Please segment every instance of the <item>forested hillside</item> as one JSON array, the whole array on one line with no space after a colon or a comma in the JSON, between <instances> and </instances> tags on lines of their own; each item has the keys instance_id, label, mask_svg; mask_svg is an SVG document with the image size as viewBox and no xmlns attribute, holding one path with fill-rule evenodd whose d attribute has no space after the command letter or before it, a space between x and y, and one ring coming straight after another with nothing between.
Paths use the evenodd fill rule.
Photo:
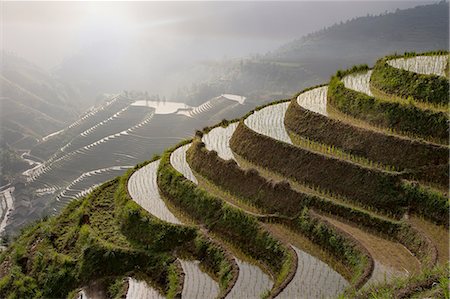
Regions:
<instances>
[{"instance_id":1,"label":"forested hillside","mask_svg":"<svg viewBox=\"0 0 450 299\"><path fill-rule=\"evenodd\" d=\"M300 88L305 88L319 83L329 79L329 74L340 68L347 68L357 64L366 63L372 66L379 57L397 52L414 51L420 52L438 49L449 49L449 21L448 17L449 3L442 1L435 4L420 6L413 8L375 16L370 15L349 20L310 34L295 41L289 43L267 54L255 55L251 58L246 58L214 64L205 64L203 68L203 80L198 75L196 83L186 92L187 100L195 102L199 95L213 94L218 90L237 93L256 98L261 101L267 101L274 97L288 96ZM196 68L197 74L202 72Z\"/></svg>"}]
</instances>

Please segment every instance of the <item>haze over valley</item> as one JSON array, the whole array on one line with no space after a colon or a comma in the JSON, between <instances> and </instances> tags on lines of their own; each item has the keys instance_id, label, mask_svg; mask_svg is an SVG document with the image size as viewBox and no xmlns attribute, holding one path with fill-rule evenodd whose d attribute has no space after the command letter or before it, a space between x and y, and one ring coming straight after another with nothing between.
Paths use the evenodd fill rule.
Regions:
<instances>
[{"instance_id":1,"label":"haze over valley","mask_svg":"<svg viewBox=\"0 0 450 299\"><path fill-rule=\"evenodd\" d=\"M0 298L140 299L147 298L354 298L449 298L449 77L449 1L354 1L229 2L217 1L191 2L100 1L1 2L0 121Z\"/></svg>"}]
</instances>

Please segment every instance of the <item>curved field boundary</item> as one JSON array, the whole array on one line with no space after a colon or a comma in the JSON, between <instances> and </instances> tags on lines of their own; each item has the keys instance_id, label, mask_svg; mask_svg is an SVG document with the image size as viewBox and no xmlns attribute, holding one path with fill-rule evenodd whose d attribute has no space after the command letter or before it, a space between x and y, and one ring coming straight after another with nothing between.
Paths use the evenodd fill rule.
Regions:
<instances>
[{"instance_id":1,"label":"curved field boundary","mask_svg":"<svg viewBox=\"0 0 450 299\"><path fill-rule=\"evenodd\" d=\"M339 148L351 154L365 157L370 160L393 166L401 170L420 171L420 168L427 167L427 172L434 172L432 166L444 165L447 167L449 161L448 154L448 148L443 146L385 134L380 132L359 127L337 120L304 108L299 105L299 97L297 100L293 99L287 110L284 122L288 130L301 137L306 138L331 146ZM326 92L318 94L315 90L305 92L313 96L323 97L326 103ZM448 185L448 176L439 179L439 183L445 182Z\"/></svg>"},{"instance_id":2,"label":"curved field boundary","mask_svg":"<svg viewBox=\"0 0 450 299\"><path fill-rule=\"evenodd\" d=\"M407 248L400 243L395 241L388 240L374 234L368 234L359 228L341 221L336 220L331 218L327 218L328 221L361 241L362 245L369 251L374 260L374 270L367 284L388 280L398 276L405 276L411 273L417 273L421 267L419 260L414 257Z\"/></svg>"},{"instance_id":3,"label":"curved field boundary","mask_svg":"<svg viewBox=\"0 0 450 299\"><path fill-rule=\"evenodd\" d=\"M272 142L271 137L277 139L277 136L268 137L257 133L249 129L241 122L231 140L231 146L235 153L241 154L233 146L233 139L238 139L236 146L240 147L239 143L246 143L250 147L255 144L262 145L255 150L246 150L250 159L255 158L251 154L259 151L264 154L257 159L256 164L261 165L261 163L273 163L277 165L285 163L292 164L292 157L297 157L298 155L291 152L280 152L278 147L280 144L284 146L283 148L296 148L286 143L278 142ZM394 237L399 242L403 244L421 260L427 266L435 264L435 255L436 249L429 239L407 225L401 224L395 224L392 222L387 222L384 231L385 235ZM279 129L272 129L271 132L276 132L282 130L282 124L280 125L277 117L268 117L266 126L279 126ZM237 137L240 126L249 134ZM264 168L275 169L265 165ZM262 144L262 140L269 141ZM283 133L281 137L286 136ZM252 114L257 116L257 113ZM304 168L309 170L311 168ZM328 172L325 176L330 174ZM263 123L260 121L257 123ZM272 121L274 119L277 121Z\"/></svg>"},{"instance_id":4,"label":"curved field boundary","mask_svg":"<svg viewBox=\"0 0 450 299\"><path fill-rule=\"evenodd\" d=\"M193 144L188 151L187 156L190 165L194 170L212 180L214 184L244 200L248 198L256 197L256 201L249 199L250 204L255 204L258 208L274 214L278 208L288 205L295 206L299 204L297 197L302 198L304 194L295 193L294 197L284 196L287 190L285 184L273 184L260 176L254 171L244 171L237 166L228 142L239 123L235 122L225 127L221 126L208 130L208 133L198 132L205 144L201 143L198 137L194 139ZM348 284L343 278L322 261L291 245L300 261L293 279L283 290L278 297L290 297L301 292L306 292L322 297L337 296ZM306 283L315 274L322 278L324 277L319 274L323 272L334 283L322 286L323 281L318 280L313 284ZM322 269L309 276L305 271L305 267ZM282 215L267 215L272 220L279 221ZM291 200L280 204L280 198L283 202L286 197ZM274 209L266 209L269 205ZM296 215L301 211L297 208ZM257 202L261 198L264 202ZM278 201L272 199L277 197ZM264 217L259 218L264 221ZM279 185L280 188L274 187Z\"/></svg>"},{"instance_id":5,"label":"curved field boundary","mask_svg":"<svg viewBox=\"0 0 450 299\"><path fill-rule=\"evenodd\" d=\"M302 168L311 172L315 165L296 168L295 162L292 160L300 155L295 146L276 141L269 137L257 133L250 129L241 122L232 138L230 142L231 148L237 153L247 159L251 162L266 168L275 170L279 173L298 182L297 175L302 172ZM415 253L420 259L427 263L429 263L424 260L429 259L424 249L431 249L427 252L434 252L435 248L433 244L421 234L415 231L407 225L388 221L384 221L384 225L377 229L386 235L394 238L407 247L410 251ZM323 172L322 177L330 176L330 172ZM343 177L349 174L347 173L342 174ZM368 188L364 185L359 188ZM432 258L433 264L436 258ZM280 164L283 167L279 168Z\"/></svg>"},{"instance_id":6,"label":"curved field boundary","mask_svg":"<svg viewBox=\"0 0 450 299\"><path fill-rule=\"evenodd\" d=\"M175 224L183 224L168 208L159 194L157 183L157 171L160 161L158 160L145 165L134 173L128 180L128 190L130 195L134 200L151 214L162 220ZM220 292L218 284L207 275L200 270L198 262L180 259L180 261L185 274L184 286L183 288L182 297L187 298L214 298L218 296Z\"/></svg>"},{"instance_id":7,"label":"curved field boundary","mask_svg":"<svg viewBox=\"0 0 450 299\"><path fill-rule=\"evenodd\" d=\"M82 147L74 151L72 151L54 160L49 160L42 164L39 168L35 169L31 175L27 180L31 183L40 177L43 174L51 170L56 163L66 161L72 159L76 156L81 154L85 154L92 150L95 147L99 145L124 135L128 135L132 133L139 128L147 124L153 119L154 113L150 113L147 117L140 122L129 128L120 132L104 137L96 141Z\"/></svg>"},{"instance_id":8,"label":"curved field boundary","mask_svg":"<svg viewBox=\"0 0 450 299\"><path fill-rule=\"evenodd\" d=\"M137 280L133 278L129 278L128 281L128 290L125 299L147 298L157 299L161 299L166 298L160 294L156 289L149 287L149 286L145 281Z\"/></svg>"},{"instance_id":9,"label":"curved field boundary","mask_svg":"<svg viewBox=\"0 0 450 299\"><path fill-rule=\"evenodd\" d=\"M226 204L220 199L210 195L190 181L173 167L170 163L172 151L176 156L176 150L185 150L182 146L187 144L182 142L179 146L169 150L165 153L161 161L161 165L158 172L158 184L161 190L167 198L182 208L188 215L204 225L208 229L230 242L244 253L261 262L268 267L270 272L277 276L276 283L268 296L272 297L278 294L288 281L286 281L293 262L290 251L280 242L272 237L268 232L263 229L254 217L250 216L241 210L233 207Z\"/></svg>"},{"instance_id":10,"label":"curved field boundary","mask_svg":"<svg viewBox=\"0 0 450 299\"><path fill-rule=\"evenodd\" d=\"M90 144L103 138L125 130L139 123L151 114L154 114L154 110L149 108L143 108L130 105L117 112L112 116L107 119L103 120L87 130L76 136L64 147L64 152L70 152L83 147L84 146Z\"/></svg>"},{"instance_id":11,"label":"curved field boundary","mask_svg":"<svg viewBox=\"0 0 450 299\"><path fill-rule=\"evenodd\" d=\"M444 298L448 297L448 284L449 270L448 265L444 267L436 267L430 270L422 272L422 273L399 279L392 282L383 283L374 285L362 290L357 293L353 294L352 298L359 299L364 299L368 298L372 299L381 298L394 298L398 299L415 298ZM426 292L434 289L434 292Z\"/></svg>"},{"instance_id":12,"label":"curved field boundary","mask_svg":"<svg viewBox=\"0 0 450 299\"><path fill-rule=\"evenodd\" d=\"M15 188L16 187L11 187L7 189L1 192L0 191L0 195L1 209L0 207L1 212L0 233L1 235L5 229L9 217L11 212L13 211L13 208L14 204L12 194Z\"/></svg>"},{"instance_id":13,"label":"curved field boundary","mask_svg":"<svg viewBox=\"0 0 450 299\"><path fill-rule=\"evenodd\" d=\"M266 288L269 290L273 287L273 280L258 267L236 258L238 265L242 265L243 267L239 267L239 275L235 285L227 297L231 298L242 297L258 297L263 293ZM186 144L175 150L170 156L170 164L186 178L196 185L198 185L198 181L194 175L186 159L186 152L191 145L192 144Z\"/></svg>"},{"instance_id":14,"label":"curved field boundary","mask_svg":"<svg viewBox=\"0 0 450 299\"><path fill-rule=\"evenodd\" d=\"M445 75L445 70L447 66L449 58L448 53L441 55L437 54L425 55L418 54L412 57L409 56L387 60L387 62L389 65L398 69L402 69L407 71L425 75L432 75L444 77Z\"/></svg>"},{"instance_id":15,"label":"curved field boundary","mask_svg":"<svg viewBox=\"0 0 450 299\"><path fill-rule=\"evenodd\" d=\"M270 277L266 274L258 267L252 264L239 259L236 259L239 269L239 275L237 280L234 286L229 293L226 298L230 299L234 299L258 297L263 293L263 289L269 285L269 289L273 284Z\"/></svg>"},{"instance_id":16,"label":"curved field boundary","mask_svg":"<svg viewBox=\"0 0 450 299\"><path fill-rule=\"evenodd\" d=\"M410 97L417 101L438 105L442 105L448 107L448 102L449 82L445 75L445 69L449 59L448 53L441 53L441 55L421 55L414 56L408 55L403 57L395 56L389 56L378 60L374 67L373 73L370 80L370 85L375 88L387 94L397 96L406 99Z\"/></svg>"},{"instance_id":17,"label":"curved field boundary","mask_svg":"<svg viewBox=\"0 0 450 299\"><path fill-rule=\"evenodd\" d=\"M217 283L210 277L207 274L200 270L199 262L194 261L180 260L183 269L185 274L184 284L183 287L182 298L216 298L219 294L219 287Z\"/></svg>"},{"instance_id":18,"label":"curved field boundary","mask_svg":"<svg viewBox=\"0 0 450 299\"><path fill-rule=\"evenodd\" d=\"M316 88L300 94L297 98L297 103L293 99L286 113L285 122L287 128L295 132L293 137L306 137L310 140L318 141L325 148L333 150L344 150L344 158L352 160L362 154L364 158L371 157L370 162L375 161L376 164L381 160L384 164L405 165L401 175L405 179L426 182L446 192L448 188L448 148L434 144L380 132L372 128L363 128L335 117L327 117L302 108L304 98L320 97L316 101L325 107L326 99L321 98L325 95ZM435 223L442 224L448 227L448 199L440 192L426 189L417 184L403 183L402 187L405 193L405 197L409 203L412 212L421 215ZM353 145L362 143L365 147L358 147L356 152ZM407 164L400 164L398 159L403 159ZM425 161L421 166L421 161ZM354 156L351 154L359 154Z\"/></svg>"},{"instance_id":19,"label":"curved field boundary","mask_svg":"<svg viewBox=\"0 0 450 299\"><path fill-rule=\"evenodd\" d=\"M280 294L277 298L294 298L301 294L307 298L320 298L337 297L348 285L347 281L326 264L313 256L294 247L294 249L298 257L298 264L296 273L294 278Z\"/></svg>"},{"instance_id":20,"label":"curved field boundary","mask_svg":"<svg viewBox=\"0 0 450 299\"><path fill-rule=\"evenodd\" d=\"M74 123L58 132L50 136L46 140L41 142L32 148L33 155L38 156L50 161L54 160L63 155L65 150L70 146L70 141L81 133L81 132L94 126L100 121L111 116L119 110L129 105L129 100L119 95L110 100L89 112L80 119L79 119Z\"/></svg>"},{"instance_id":21,"label":"curved field boundary","mask_svg":"<svg viewBox=\"0 0 450 299\"><path fill-rule=\"evenodd\" d=\"M78 198L86 195L89 191L84 190L93 190L94 186L100 184L105 181L105 179L99 180L97 179L95 184L90 184L90 186L79 186L85 184L87 180L91 179L96 176L99 176L110 173L119 172L119 174L125 170L133 167L131 166L113 166L105 168L98 169L87 172L84 173L70 183L56 198L57 201L59 201L63 198L70 198L68 199ZM66 194L70 192L75 194L71 196Z\"/></svg>"},{"instance_id":22,"label":"curved field boundary","mask_svg":"<svg viewBox=\"0 0 450 299\"><path fill-rule=\"evenodd\" d=\"M175 224L182 224L182 222L170 211L161 197L160 197L156 180L158 165L159 167L159 159L146 165L133 173L129 179L127 187L131 198L152 215L164 221Z\"/></svg>"},{"instance_id":23,"label":"curved field boundary","mask_svg":"<svg viewBox=\"0 0 450 299\"><path fill-rule=\"evenodd\" d=\"M238 197L249 204L255 206L263 211L280 216L283 215L287 218L291 218L297 216L304 207L310 207L325 213L334 215L355 223L370 230L377 231L382 231L387 234L391 234L391 222L381 217L376 216L366 211L346 205L337 203L324 197L315 196L294 190L287 181L277 183L269 180L259 174L257 170L251 169L245 170L232 161L222 159L212 151L207 151L202 143L193 141L194 143L189 150L189 162L192 168L201 175L212 181L216 185ZM272 200L277 197L277 201Z\"/></svg>"},{"instance_id":24,"label":"curved field boundary","mask_svg":"<svg viewBox=\"0 0 450 299\"><path fill-rule=\"evenodd\" d=\"M400 186L400 178L395 175L365 167L308 150L256 132L241 121L229 143L233 151L250 162L275 171L288 178L300 183L304 183L308 185L319 186L323 189L333 191L344 196L350 200L361 205L375 208L384 212L398 215L402 213L402 207L405 203ZM394 205L397 209L391 209Z\"/></svg>"},{"instance_id":25,"label":"curved field boundary","mask_svg":"<svg viewBox=\"0 0 450 299\"><path fill-rule=\"evenodd\" d=\"M343 113L365 121L373 125L391 129L402 134L420 137L427 140L433 140L443 144L448 144L448 117L445 112L422 109L406 102L404 103L380 99L364 92L369 89L370 71L366 68L355 68L355 71L339 72L331 79L328 90L328 104Z\"/></svg>"},{"instance_id":26,"label":"curved field boundary","mask_svg":"<svg viewBox=\"0 0 450 299\"><path fill-rule=\"evenodd\" d=\"M303 207L314 207L326 213L331 213L354 223L358 226L375 233L375 235L363 232L338 220L328 218L337 229L337 233L360 231L358 240L368 241L373 254L379 253L381 247L392 248L392 254L399 256L405 262L403 266L418 264L417 260L400 244L404 244L419 257L426 267L436 264L435 247L430 240L409 226L372 216L365 212L352 209L320 198L299 193L290 189L289 184L272 184L259 176L257 171L244 171L233 162L223 160L214 152L206 150L204 145L196 139L188 152L188 158L192 167L201 174L212 180L216 184L241 198L248 198L249 202L266 211L275 212L269 208L273 205L273 198L277 198L275 209L283 214L282 208L287 205L297 207L297 210L290 211L299 213ZM389 264L384 255L379 254L375 262L375 279L383 278L386 272L393 272L384 264ZM396 242L380 238L376 234L381 232L385 239L394 237ZM350 233L343 233L347 238L354 239ZM331 247L326 242L320 245ZM251 197L257 192L256 200ZM426 253L431 251L431 257ZM342 259L342 255L335 255ZM259 187L259 192L254 189ZM403 271L395 271L396 274ZM223 130L221 127L215 129ZM420 244L419 248L415 244Z\"/></svg>"}]
</instances>

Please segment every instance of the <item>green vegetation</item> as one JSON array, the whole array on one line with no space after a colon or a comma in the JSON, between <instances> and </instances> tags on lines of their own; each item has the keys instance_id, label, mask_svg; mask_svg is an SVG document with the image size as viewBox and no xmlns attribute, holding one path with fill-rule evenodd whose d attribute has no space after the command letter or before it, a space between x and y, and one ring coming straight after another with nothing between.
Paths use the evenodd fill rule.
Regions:
<instances>
[{"instance_id":1,"label":"green vegetation","mask_svg":"<svg viewBox=\"0 0 450 299\"><path fill-rule=\"evenodd\" d=\"M391 165L401 169L414 169L424 166L446 164L448 163L448 149L444 146L439 146L432 144L385 134L380 132L359 127L310 111L300 106L294 98L286 111L285 124L288 129L298 136L341 149L351 154L366 157L372 161L379 161L386 165Z\"/></svg>"},{"instance_id":2,"label":"green vegetation","mask_svg":"<svg viewBox=\"0 0 450 299\"><path fill-rule=\"evenodd\" d=\"M222 200L210 195L205 191L199 188L172 167L170 163L170 155L177 147L165 152L161 159L158 174L158 185L163 195L176 206L180 208L192 218L210 230L235 246L256 260L263 262L277 278L277 282L285 279L277 277L286 275L283 270L286 263L290 263L291 258L287 249L278 241L271 236L267 231L263 230L255 218L247 214L243 211L225 204ZM184 143L177 145L181 147Z\"/></svg>"},{"instance_id":3,"label":"green vegetation","mask_svg":"<svg viewBox=\"0 0 450 299\"><path fill-rule=\"evenodd\" d=\"M350 294L346 298L351 298L364 299L368 298L372 299L405 298L449 298L449 270L448 265L432 268L434 269L428 269L418 274L405 278L396 278L392 281L376 284L356 293Z\"/></svg>"},{"instance_id":4,"label":"green vegetation","mask_svg":"<svg viewBox=\"0 0 450 299\"><path fill-rule=\"evenodd\" d=\"M251 162L274 171L301 184L315 185L327 190L333 191L360 205L374 208L384 212L396 215L400 214L407 202L401 195L400 181L398 176L377 170L364 167L320 154L264 136L253 131L241 121L230 141L230 146L234 152ZM343 176L347 180L342 180Z\"/></svg>"},{"instance_id":5,"label":"green vegetation","mask_svg":"<svg viewBox=\"0 0 450 299\"><path fill-rule=\"evenodd\" d=\"M371 86L388 94L399 96L405 99L412 98L417 101L426 102L434 104L448 106L448 101L449 83L447 78L435 75L426 75L413 72L393 67L386 62L397 58L411 58L417 56L449 55L448 51L435 51L431 52L418 54L412 52L401 55L388 56L378 60L374 67L370 82Z\"/></svg>"},{"instance_id":6,"label":"green vegetation","mask_svg":"<svg viewBox=\"0 0 450 299\"><path fill-rule=\"evenodd\" d=\"M445 112L437 112L429 110L423 110L406 102L404 104L386 101L346 88L341 80L344 75L352 71L343 72L339 70L336 75L330 80L328 91L328 103L338 110L344 113L363 120L373 125L388 128L398 132L404 132L428 139L432 138L446 144L448 143L448 118Z\"/></svg>"},{"instance_id":7,"label":"green vegetation","mask_svg":"<svg viewBox=\"0 0 450 299\"><path fill-rule=\"evenodd\" d=\"M365 277L354 281L357 287L361 286L372 272L362 274L361 269L370 266L366 263L362 263L363 257L371 259L364 247L346 233L331 227L315 216L314 221L307 217L309 207L328 215L331 215L352 223L366 231L384 236L385 238L394 240L402 244L412 252L422 261L423 265L434 266L437 258L435 248L425 236L406 223L391 220L387 218L378 216L366 211L337 203L331 200L294 191L287 182L274 183L265 179L255 169L243 170L233 161L226 161L222 159L213 151L208 151L200 140L196 138L187 153L187 158L192 168L221 188L228 191L243 201L258 208L267 213L276 213L268 217L273 220L283 222L306 236L314 242L327 250L351 269L355 277ZM424 193L419 202L435 206ZM314 230L315 225L322 227ZM350 251L344 255L343 251ZM299 226L302 221L306 222Z\"/></svg>"},{"instance_id":8,"label":"green vegetation","mask_svg":"<svg viewBox=\"0 0 450 299\"><path fill-rule=\"evenodd\" d=\"M122 277L127 273L142 273L163 292L166 288L169 271L168 267L175 259L167 252L159 252L147 249L143 246L131 243L123 233L115 219L115 213L114 194L120 182L116 179L102 185L85 198L71 202L60 216L41 221L25 229L20 236L1 256L0 270L2 278L0 282L0 296L4 298L13 298L66 297L72 291L96 279L111 277Z\"/></svg>"},{"instance_id":9,"label":"green vegetation","mask_svg":"<svg viewBox=\"0 0 450 299\"><path fill-rule=\"evenodd\" d=\"M263 297L274 297L282 291L294 276L297 263L295 252L283 242L290 242L275 230L275 226L282 226L323 250L343 267L351 285L341 298L414 298L423 296L448 298L448 260L445 268L435 268L444 247L432 239L441 236L444 229L448 234L449 218L449 201L447 196L412 180L436 183L442 188L448 184L448 147L374 131L308 111L296 103L295 99L284 99L256 108L241 119L225 120L216 125L196 132L196 137L167 150L161 158L157 175L158 187L168 205L195 225L176 225L160 220L143 209L130 197L127 188L130 175L151 161L141 163L121 176L104 184L82 199L72 201L59 216L42 220L26 228L0 256L0 298L76 297L79 288L98 283L110 298L123 298L127 289L127 277L134 277L147 282L168 298L180 297L184 282L180 259L200 261L200 267L220 284L220 298L226 297L238 278L238 265L226 248L230 248L262 266L272 277L275 283L272 289L264 293ZM345 75L368 70L368 65L360 65L345 71L339 71L331 80L328 91L329 105L356 118L400 132L445 140L447 116L406 103L390 102L347 89L341 81ZM377 260L374 248L365 243L366 233L373 235L371 239L380 242L379 236L408 248L407 256L419 261L422 270L420 274L361 289L371 276ZM261 108L291 100L285 119L285 126L299 142L294 145L257 133L246 126L243 120ZM230 146L234 152L259 170L242 168L233 160L225 161L214 151L208 151L200 138L218 125L225 127L236 121L240 122L230 140ZM203 189L186 178L171 165L170 156L177 148L192 142L186 156L191 168L213 187ZM381 80L401 80L405 74L397 74L383 65ZM433 227L426 234L420 225L421 221ZM411 215L418 215L426 220L412 221ZM427 89L423 93L429 97L438 95ZM429 81L413 77L421 85ZM312 192L306 190L312 186L322 191ZM246 206L254 207L260 215L248 210ZM266 174L266 170L278 175L274 177Z\"/></svg>"},{"instance_id":10,"label":"green vegetation","mask_svg":"<svg viewBox=\"0 0 450 299\"><path fill-rule=\"evenodd\" d=\"M373 270L373 260L368 251L357 241L349 235L326 222L320 216L305 207L297 218L287 223L292 229L306 236L314 242L319 245L351 269L352 277L351 281L353 289L359 289L369 278Z\"/></svg>"}]
</instances>

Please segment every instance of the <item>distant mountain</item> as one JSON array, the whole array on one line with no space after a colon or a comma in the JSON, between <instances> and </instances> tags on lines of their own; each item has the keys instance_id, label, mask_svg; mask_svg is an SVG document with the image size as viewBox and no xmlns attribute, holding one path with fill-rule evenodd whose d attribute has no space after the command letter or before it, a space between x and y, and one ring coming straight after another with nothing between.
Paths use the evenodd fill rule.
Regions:
<instances>
[{"instance_id":1,"label":"distant mountain","mask_svg":"<svg viewBox=\"0 0 450 299\"><path fill-rule=\"evenodd\" d=\"M288 62L307 62L308 67L319 69L325 65L329 68L344 67L358 63L373 63L377 58L389 53L411 51L423 52L428 50L441 49L449 49L449 2L442 1L436 4L420 6L381 15L360 17L352 19L311 34L283 46L272 53L265 56L264 59Z\"/></svg>"},{"instance_id":2,"label":"distant mountain","mask_svg":"<svg viewBox=\"0 0 450 299\"><path fill-rule=\"evenodd\" d=\"M52 75L27 61L13 55L2 52L2 58L0 79L1 119L1 127L2 131L0 135L2 144L6 144L13 148L23 148L27 149L39 139L46 135L62 128L69 122L73 120L77 117L78 105L77 100L79 97L75 89L69 87L56 80Z\"/></svg>"},{"instance_id":3,"label":"distant mountain","mask_svg":"<svg viewBox=\"0 0 450 299\"><path fill-rule=\"evenodd\" d=\"M205 64L203 81L200 79L188 89L186 101L194 101L207 92L213 94L226 92L242 94L260 101L269 101L274 98L288 97L303 88L328 81L330 74L339 69L347 68L360 63L373 64L377 58L396 52L414 51L419 52L449 48L449 3L443 1L435 4L419 6L412 8L375 16L364 16L343 22L313 33L284 45L270 53L240 60L228 61L214 64Z\"/></svg>"}]
</instances>

